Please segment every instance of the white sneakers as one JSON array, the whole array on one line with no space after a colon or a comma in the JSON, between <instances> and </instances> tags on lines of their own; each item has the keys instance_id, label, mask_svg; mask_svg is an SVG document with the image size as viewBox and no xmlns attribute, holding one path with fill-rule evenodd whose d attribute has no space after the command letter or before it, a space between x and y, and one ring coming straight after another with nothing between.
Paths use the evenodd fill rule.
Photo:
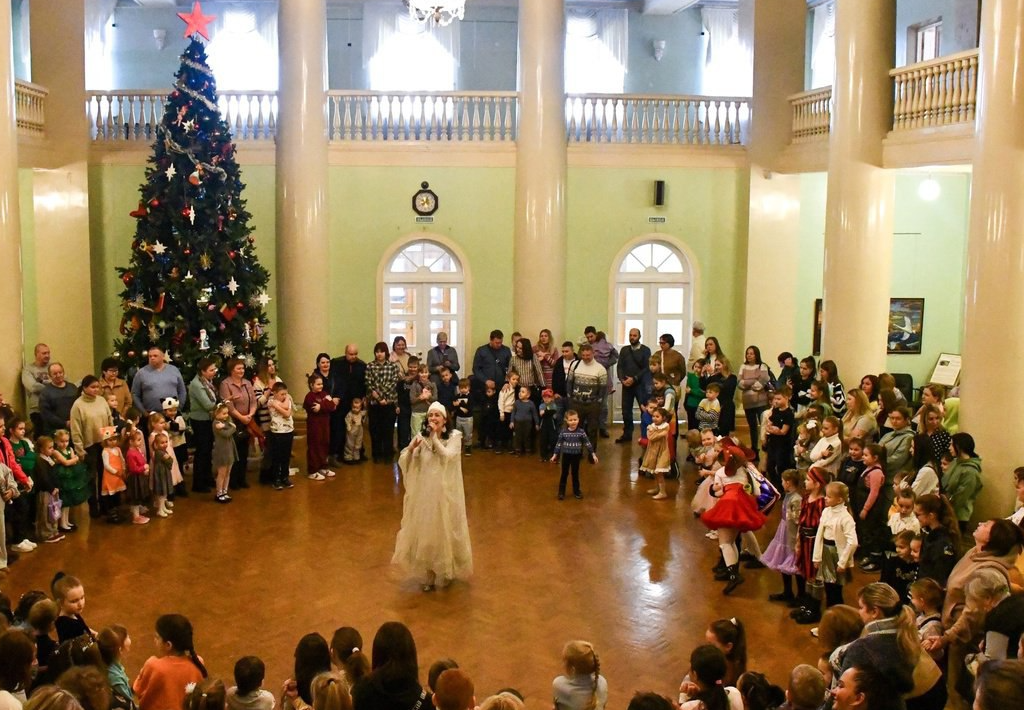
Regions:
<instances>
[{"instance_id":1,"label":"white sneakers","mask_svg":"<svg viewBox=\"0 0 1024 710\"><path fill-rule=\"evenodd\" d=\"M639 475L637 471L631 471L629 477L630 482L637 482L639 477Z\"/></svg>"},{"instance_id":2,"label":"white sneakers","mask_svg":"<svg viewBox=\"0 0 1024 710\"><path fill-rule=\"evenodd\" d=\"M290 467L288 471L288 473L289 477L293 477L296 476L299 471L299 467Z\"/></svg>"},{"instance_id":3,"label":"white sneakers","mask_svg":"<svg viewBox=\"0 0 1024 710\"><path fill-rule=\"evenodd\" d=\"M308 479L315 481L321 481L326 480L326 476L319 471L313 473L308 475Z\"/></svg>"},{"instance_id":4,"label":"white sneakers","mask_svg":"<svg viewBox=\"0 0 1024 710\"><path fill-rule=\"evenodd\" d=\"M11 549L17 552L22 553L32 552L37 548L37 544L27 539L25 539L21 542L11 546Z\"/></svg>"}]
</instances>

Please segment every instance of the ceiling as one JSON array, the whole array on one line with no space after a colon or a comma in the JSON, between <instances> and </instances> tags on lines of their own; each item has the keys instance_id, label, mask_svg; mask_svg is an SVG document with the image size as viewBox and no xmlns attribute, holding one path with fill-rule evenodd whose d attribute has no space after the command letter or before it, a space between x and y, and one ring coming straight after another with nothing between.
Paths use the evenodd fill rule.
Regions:
<instances>
[{"instance_id":1,"label":"ceiling","mask_svg":"<svg viewBox=\"0 0 1024 710\"><path fill-rule=\"evenodd\" d=\"M613 7L628 7L650 15L666 15L680 12L700 3L702 0L565 0L568 6ZM168 8L191 7L193 0L118 0L118 4L123 7ZM516 6L519 0L466 0L469 5L476 4L486 6ZM329 5L361 3L367 0L326 0ZM230 0L236 3L257 3L278 2L278 0Z\"/></svg>"}]
</instances>

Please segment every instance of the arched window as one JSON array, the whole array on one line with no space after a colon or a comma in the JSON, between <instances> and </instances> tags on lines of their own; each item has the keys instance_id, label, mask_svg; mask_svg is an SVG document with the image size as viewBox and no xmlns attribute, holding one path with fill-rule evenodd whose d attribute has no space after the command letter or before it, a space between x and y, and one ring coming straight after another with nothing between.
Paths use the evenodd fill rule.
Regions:
<instances>
[{"instance_id":1,"label":"arched window","mask_svg":"<svg viewBox=\"0 0 1024 710\"><path fill-rule=\"evenodd\" d=\"M628 333L633 327L640 330L642 342L656 352L658 348L658 337L666 332L674 336L677 350L686 353L690 341L688 325L692 314L692 274L689 262L683 253L667 242L651 240L637 244L625 256L619 264L615 276L615 318L614 343L618 348L628 343ZM614 415L616 420L621 420L621 398L616 398Z\"/></svg>"},{"instance_id":2,"label":"arched window","mask_svg":"<svg viewBox=\"0 0 1024 710\"><path fill-rule=\"evenodd\" d=\"M463 338L465 323L464 271L460 262L456 256L439 243L428 240L417 240L403 246L387 264L384 274L383 305L383 340L390 345L395 337L402 336L406 339L408 352L424 356L435 343L437 332L447 332L450 345L464 358Z\"/></svg>"}]
</instances>

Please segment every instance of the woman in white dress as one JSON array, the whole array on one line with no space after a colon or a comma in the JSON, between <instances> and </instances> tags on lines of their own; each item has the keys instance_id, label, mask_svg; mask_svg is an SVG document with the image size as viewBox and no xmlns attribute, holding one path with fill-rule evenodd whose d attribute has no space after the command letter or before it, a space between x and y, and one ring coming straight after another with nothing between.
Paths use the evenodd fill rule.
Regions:
<instances>
[{"instance_id":1,"label":"woman in white dress","mask_svg":"<svg viewBox=\"0 0 1024 710\"><path fill-rule=\"evenodd\" d=\"M410 444L400 453L399 466L404 478L405 492L402 521L392 561L407 573L425 580L422 587L424 592L434 591L436 583L444 587L453 579L467 579L472 573L472 551L466 514L461 462L462 450L462 434L450 428L445 408L435 401L428 409L426 433L417 433Z\"/></svg>"}]
</instances>

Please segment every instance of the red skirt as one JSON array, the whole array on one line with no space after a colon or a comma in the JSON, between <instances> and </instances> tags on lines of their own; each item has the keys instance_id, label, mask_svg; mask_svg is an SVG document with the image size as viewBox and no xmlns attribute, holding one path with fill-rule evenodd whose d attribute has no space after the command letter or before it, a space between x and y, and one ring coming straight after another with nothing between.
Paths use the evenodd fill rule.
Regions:
<instances>
[{"instance_id":1,"label":"red skirt","mask_svg":"<svg viewBox=\"0 0 1024 710\"><path fill-rule=\"evenodd\" d=\"M758 530L765 524L766 518L757 508L755 499L747 493L742 483L734 483L726 486L722 495L714 506L701 514L701 520L709 529L729 528L744 532Z\"/></svg>"}]
</instances>

